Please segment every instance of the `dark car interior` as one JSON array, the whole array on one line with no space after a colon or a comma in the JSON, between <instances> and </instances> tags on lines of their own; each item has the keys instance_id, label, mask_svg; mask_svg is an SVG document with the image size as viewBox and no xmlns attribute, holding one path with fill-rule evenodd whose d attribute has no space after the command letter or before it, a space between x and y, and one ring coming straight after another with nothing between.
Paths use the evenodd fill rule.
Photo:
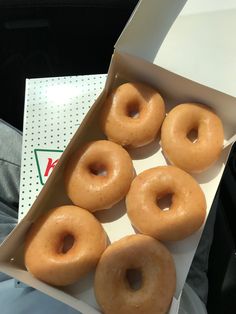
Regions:
<instances>
[{"instance_id":1,"label":"dark car interior","mask_svg":"<svg viewBox=\"0 0 236 314\"><path fill-rule=\"evenodd\" d=\"M85 0L0 0L0 90L1 94L0 117L22 131L23 125L25 79L30 78L107 73L114 45L138 1L134 0ZM211 248L208 271L209 289L207 308L210 314L233 314L236 310L236 255L235 251L236 235L236 145L234 145L219 188L220 197L218 201L213 243Z\"/></svg>"},{"instance_id":2,"label":"dark car interior","mask_svg":"<svg viewBox=\"0 0 236 314\"><path fill-rule=\"evenodd\" d=\"M0 115L3 119L22 130L23 122L23 112L25 79L28 78L107 73L114 45L133 10L138 0L112 0L108 1L100 0L95 1L69 0L0 0L0 34L1 38L0 53L0 79L2 99Z\"/></svg>"},{"instance_id":3,"label":"dark car interior","mask_svg":"<svg viewBox=\"0 0 236 314\"><path fill-rule=\"evenodd\" d=\"M236 195L235 191L236 175L236 145L234 144L229 157L219 188L219 201L217 205L216 220L214 230L214 236L209 258L208 273L209 284L208 303L207 305L209 313L224 314L231 314L235 313L236 299L236 252L235 248L236 240L236 230L235 226L236 220Z\"/></svg>"}]
</instances>

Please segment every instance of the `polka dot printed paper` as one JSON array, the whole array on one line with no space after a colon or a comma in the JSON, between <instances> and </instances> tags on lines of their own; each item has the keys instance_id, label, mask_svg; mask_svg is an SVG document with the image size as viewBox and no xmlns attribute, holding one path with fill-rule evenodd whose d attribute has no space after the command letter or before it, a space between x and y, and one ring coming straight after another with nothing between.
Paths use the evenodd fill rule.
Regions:
<instances>
[{"instance_id":1,"label":"polka dot printed paper","mask_svg":"<svg viewBox=\"0 0 236 314\"><path fill-rule=\"evenodd\" d=\"M22 162L21 177L19 215L20 221L30 208L34 201L59 159L62 153L89 109L101 92L105 83L106 75L88 75L86 76L79 76L61 77L37 79L28 79L26 82L25 105L23 136Z\"/></svg>"}]
</instances>

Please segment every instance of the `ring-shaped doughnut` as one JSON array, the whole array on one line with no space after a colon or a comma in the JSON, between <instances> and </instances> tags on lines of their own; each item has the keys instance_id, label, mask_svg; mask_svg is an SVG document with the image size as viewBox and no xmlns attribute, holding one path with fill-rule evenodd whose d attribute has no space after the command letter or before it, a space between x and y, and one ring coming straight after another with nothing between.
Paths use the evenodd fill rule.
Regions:
<instances>
[{"instance_id":1,"label":"ring-shaped doughnut","mask_svg":"<svg viewBox=\"0 0 236 314\"><path fill-rule=\"evenodd\" d=\"M161 145L165 155L172 164L186 171L195 173L204 171L214 163L218 159L223 148L224 132L221 120L214 112L207 107L196 103L190 103L186 104L182 104L175 107L169 112L163 123L161 131ZM192 141L188 138L188 134L194 130L196 133L196 141Z\"/></svg>"},{"instance_id":2,"label":"ring-shaped doughnut","mask_svg":"<svg viewBox=\"0 0 236 314\"><path fill-rule=\"evenodd\" d=\"M206 213L206 202L204 194L195 179L183 170L173 166L161 166L146 170L139 174L132 182L129 192L126 197L126 202L127 212L132 224L142 233L149 235L161 241L174 241L186 238L200 228L204 221ZM172 196L169 210L162 210L158 204L158 201L168 195Z\"/></svg>"},{"instance_id":3,"label":"ring-shaped doughnut","mask_svg":"<svg viewBox=\"0 0 236 314\"><path fill-rule=\"evenodd\" d=\"M95 276L95 281L94 285L96 298L102 309L104 314L118 314L122 313L129 314L163 314L167 313L175 290L176 282L176 277L175 268L172 256L163 244L151 237L144 235L138 234L125 237L115 242L108 247L103 254L97 266Z\"/></svg>"},{"instance_id":4,"label":"ring-shaped doughnut","mask_svg":"<svg viewBox=\"0 0 236 314\"><path fill-rule=\"evenodd\" d=\"M126 150L118 144L105 140L96 141L87 143L74 153L68 162L65 174L65 185L68 196L74 204L91 211L92 212L99 210L106 209L111 207L118 202L127 194L134 175L134 171L132 161Z\"/></svg>"},{"instance_id":5,"label":"ring-shaped doughnut","mask_svg":"<svg viewBox=\"0 0 236 314\"><path fill-rule=\"evenodd\" d=\"M96 265L101 255L106 248L107 238L105 233L99 221L88 211L75 206L61 206L50 210L38 218L31 226L26 236L24 251L24 259L27 270L35 277L49 284L59 286L63 286L71 284L79 280L84 275L93 269Z\"/></svg>"},{"instance_id":6,"label":"ring-shaped doughnut","mask_svg":"<svg viewBox=\"0 0 236 314\"><path fill-rule=\"evenodd\" d=\"M123 146L136 147L143 146L155 140L165 116L165 105L162 97L156 90L142 83L126 83L113 90L112 92L105 101L101 117L101 126L108 139L117 143Z\"/></svg>"}]
</instances>

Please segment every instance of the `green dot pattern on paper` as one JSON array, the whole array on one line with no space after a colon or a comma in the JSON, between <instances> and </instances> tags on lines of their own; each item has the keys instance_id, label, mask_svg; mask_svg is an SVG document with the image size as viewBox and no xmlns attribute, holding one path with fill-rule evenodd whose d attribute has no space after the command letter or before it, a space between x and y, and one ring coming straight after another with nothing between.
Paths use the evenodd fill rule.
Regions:
<instances>
[{"instance_id":1,"label":"green dot pattern on paper","mask_svg":"<svg viewBox=\"0 0 236 314\"><path fill-rule=\"evenodd\" d=\"M68 143L79 126L89 109L101 92L105 83L106 75L87 75L85 76L75 76L35 79L28 79L26 82L25 107L23 137L22 165L21 170L21 179L19 213L19 219L20 221L30 208L43 186L38 169L35 156L35 150L64 151ZM42 169L42 176L44 173L44 169Z\"/></svg>"}]
</instances>

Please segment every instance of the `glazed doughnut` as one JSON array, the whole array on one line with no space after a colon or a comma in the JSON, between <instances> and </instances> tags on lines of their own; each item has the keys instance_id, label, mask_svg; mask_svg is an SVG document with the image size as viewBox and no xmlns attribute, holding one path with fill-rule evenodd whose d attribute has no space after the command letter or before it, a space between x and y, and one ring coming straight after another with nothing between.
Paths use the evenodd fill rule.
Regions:
<instances>
[{"instance_id":1,"label":"glazed doughnut","mask_svg":"<svg viewBox=\"0 0 236 314\"><path fill-rule=\"evenodd\" d=\"M200 228L204 221L206 213L206 202L205 197L199 185L189 174L178 168L173 166L162 166L150 169L144 171L135 178L132 183L126 198L126 202L127 212L132 224L142 233L149 235L161 241L174 241L186 238ZM167 195L171 196L171 204L168 210L162 210L157 203Z\"/></svg>"},{"instance_id":2,"label":"glazed doughnut","mask_svg":"<svg viewBox=\"0 0 236 314\"><path fill-rule=\"evenodd\" d=\"M24 256L25 265L28 271L34 276L40 280L52 285L59 286L63 286L71 284L79 280L84 275L93 269L96 265L101 255L106 248L107 238L105 233L101 225L90 212L81 208L74 206L62 206L50 210L38 218L28 231L25 239Z\"/></svg>"},{"instance_id":3,"label":"glazed doughnut","mask_svg":"<svg viewBox=\"0 0 236 314\"><path fill-rule=\"evenodd\" d=\"M106 140L99 140L101 141L90 142L83 146L73 154L67 165L65 173L65 185L68 196L74 204L91 211L91 212L112 207L114 204L118 202L127 194L134 175L134 171L132 161L127 151L117 144Z\"/></svg>"},{"instance_id":4,"label":"glazed doughnut","mask_svg":"<svg viewBox=\"0 0 236 314\"><path fill-rule=\"evenodd\" d=\"M126 83L113 90L112 92L105 101L101 117L101 126L108 139L117 143L123 146L138 147L143 146L151 142L156 138L165 116L165 104L160 94L152 88L146 85L139 83Z\"/></svg>"},{"instance_id":5,"label":"glazed doughnut","mask_svg":"<svg viewBox=\"0 0 236 314\"><path fill-rule=\"evenodd\" d=\"M196 103L190 103L186 104L182 104L175 107L170 111L163 123L161 133L161 144L165 155L171 163L188 172L198 173L205 170L210 166L218 159L223 148L224 132L221 120L216 114L207 107ZM188 134L194 130L197 132L197 139L194 143L188 138Z\"/></svg>"},{"instance_id":6,"label":"glazed doughnut","mask_svg":"<svg viewBox=\"0 0 236 314\"><path fill-rule=\"evenodd\" d=\"M122 313L129 314L166 314L169 308L175 291L176 281L176 276L174 263L171 255L164 245L153 238L145 235L138 234L125 237L109 246L103 254L98 264L96 269L94 286L96 298L103 311L104 314L118 314Z\"/></svg>"}]
</instances>

